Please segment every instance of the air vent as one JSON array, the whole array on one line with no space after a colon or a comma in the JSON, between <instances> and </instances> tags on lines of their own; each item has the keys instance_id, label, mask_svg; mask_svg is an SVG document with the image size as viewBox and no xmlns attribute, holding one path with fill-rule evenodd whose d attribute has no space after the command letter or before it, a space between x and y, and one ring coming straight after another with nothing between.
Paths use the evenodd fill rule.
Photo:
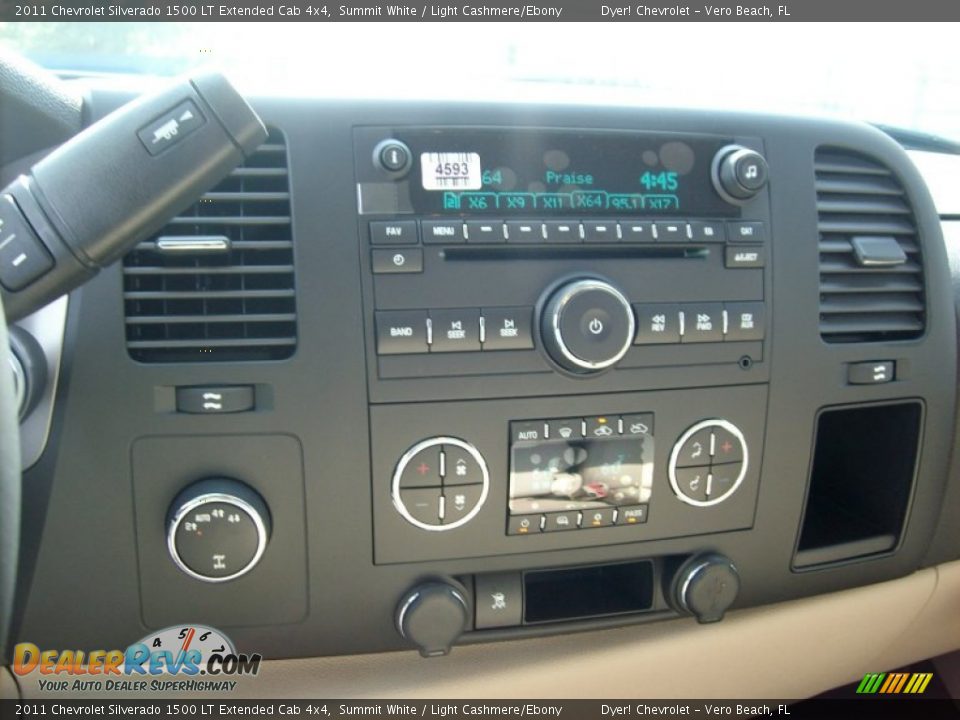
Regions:
<instances>
[{"instance_id":1,"label":"air vent","mask_svg":"<svg viewBox=\"0 0 960 720\"><path fill-rule=\"evenodd\" d=\"M154 237L138 245L123 261L127 348L133 359L149 363L273 360L289 357L296 347L296 328L293 251L286 149L282 134L272 130L268 139L249 160L184 213L175 218Z\"/></svg>"},{"instance_id":2,"label":"air vent","mask_svg":"<svg viewBox=\"0 0 960 720\"><path fill-rule=\"evenodd\" d=\"M817 205L819 224L820 295L820 334L829 343L875 342L915 338L924 332L925 309L921 249L915 221L904 189L890 170L874 160L845 150L820 147L815 158Z\"/></svg>"}]
</instances>

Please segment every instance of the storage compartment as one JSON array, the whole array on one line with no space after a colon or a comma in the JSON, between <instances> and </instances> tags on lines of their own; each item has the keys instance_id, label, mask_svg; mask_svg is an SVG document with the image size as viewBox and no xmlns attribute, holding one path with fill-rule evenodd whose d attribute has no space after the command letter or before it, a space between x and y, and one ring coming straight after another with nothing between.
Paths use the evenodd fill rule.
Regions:
<instances>
[{"instance_id":1,"label":"storage compartment","mask_svg":"<svg viewBox=\"0 0 960 720\"><path fill-rule=\"evenodd\" d=\"M525 624L598 617L646 611L652 609L654 593L654 573L651 561L632 562L557 570L528 572L524 576Z\"/></svg>"},{"instance_id":2,"label":"storage compartment","mask_svg":"<svg viewBox=\"0 0 960 720\"><path fill-rule=\"evenodd\" d=\"M794 568L804 568L892 551L899 542L912 492L922 417L922 405L916 401L892 404L822 410L818 418L815 450L800 537L793 564Z\"/></svg>"}]
</instances>

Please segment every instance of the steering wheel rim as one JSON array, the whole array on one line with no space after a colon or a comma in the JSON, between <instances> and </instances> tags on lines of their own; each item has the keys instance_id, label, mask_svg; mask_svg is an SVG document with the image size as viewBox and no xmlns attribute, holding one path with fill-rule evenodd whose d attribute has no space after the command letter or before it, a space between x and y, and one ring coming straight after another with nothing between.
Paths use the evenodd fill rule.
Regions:
<instances>
[{"instance_id":1,"label":"steering wheel rim","mask_svg":"<svg viewBox=\"0 0 960 720\"><path fill-rule=\"evenodd\" d=\"M15 584L17 572L21 513L21 488L19 423L12 372L7 371L5 361L0 370L0 662L6 663L9 634L11 629ZM0 348L4 352L9 352L9 344L7 326L3 318L2 300L0 300Z\"/></svg>"}]
</instances>

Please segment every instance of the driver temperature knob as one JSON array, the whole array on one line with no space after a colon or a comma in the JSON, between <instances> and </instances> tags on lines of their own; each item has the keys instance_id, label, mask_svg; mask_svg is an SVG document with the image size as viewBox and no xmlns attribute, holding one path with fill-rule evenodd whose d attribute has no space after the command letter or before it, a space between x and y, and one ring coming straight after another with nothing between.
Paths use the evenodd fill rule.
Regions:
<instances>
[{"instance_id":1,"label":"driver temperature knob","mask_svg":"<svg viewBox=\"0 0 960 720\"><path fill-rule=\"evenodd\" d=\"M208 478L185 488L172 503L167 520L167 540L168 550L174 562L183 572L196 579L208 582L224 582L238 578L247 573L259 562L266 548L270 533L270 517L266 504L254 490L239 481L225 478Z\"/></svg>"},{"instance_id":2,"label":"driver temperature knob","mask_svg":"<svg viewBox=\"0 0 960 720\"><path fill-rule=\"evenodd\" d=\"M541 316L540 328L544 346L550 357L564 369L581 374L597 372L613 365L623 357L632 345L635 333L635 318L630 303L622 292L609 283L601 280L585 278L573 281L560 286L546 299Z\"/></svg>"}]
</instances>

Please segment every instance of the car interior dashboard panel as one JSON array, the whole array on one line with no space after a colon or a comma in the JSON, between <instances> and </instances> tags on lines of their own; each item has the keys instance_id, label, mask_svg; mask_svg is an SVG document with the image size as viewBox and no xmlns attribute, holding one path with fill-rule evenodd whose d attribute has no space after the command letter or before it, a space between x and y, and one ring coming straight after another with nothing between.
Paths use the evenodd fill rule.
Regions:
<instances>
[{"instance_id":1,"label":"car interior dashboard panel","mask_svg":"<svg viewBox=\"0 0 960 720\"><path fill-rule=\"evenodd\" d=\"M416 648L425 657L445 655L455 646L690 618L709 624L739 610L882 583L960 557L960 477L950 464L955 443L957 323L949 259L937 207L917 166L896 139L866 124L764 114L538 104L251 98L268 131L267 140L217 186L81 289L12 327L13 365L21 396L25 515L15 635L44 647L125 647L132 639L191 618L221 629L268 659L347 655ZM189 141L196 104L144 128L146 147ZM133 99L125 92L95 86L88 97L91 122Z\"/></svg>"}]
</instances>

